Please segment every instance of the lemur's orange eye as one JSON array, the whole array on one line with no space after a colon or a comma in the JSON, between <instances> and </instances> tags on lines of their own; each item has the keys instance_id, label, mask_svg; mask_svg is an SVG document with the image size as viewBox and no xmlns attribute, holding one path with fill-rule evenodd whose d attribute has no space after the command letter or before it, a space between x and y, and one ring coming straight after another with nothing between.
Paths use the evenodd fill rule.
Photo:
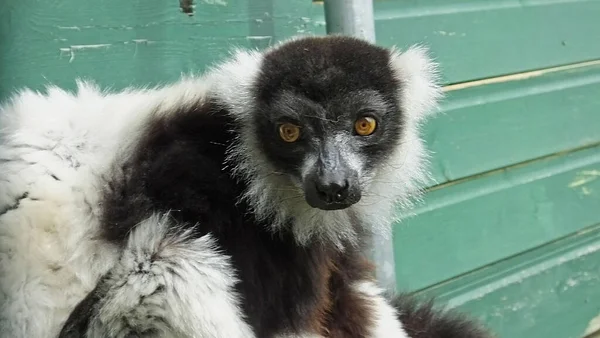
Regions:
<instances>
[{"instance_id":1,"label":"lemur's orange eye","mask_svg":"<svg viewBox=\"0 0 600 338\"><path fill-rule=\"evenodd\" d=\"M362 117L357 120L356 121L354 127L357 134L363 136L367 136L372 134L375 130L377 126L377 123L375 119L371 117Z\"/></svg>"},{"instance_id":2,"label":"lemur's orange eye","mask_svg":"<svg viewBox=\"0 0 600 338\"><path fill-rule=\"evenodd\" d=\"M300 136L300 127L297 126L289 123L285 123L280 125L279 130L280 136L283 141L291 143L297 141Z\"/></svg>"}]
</instances>

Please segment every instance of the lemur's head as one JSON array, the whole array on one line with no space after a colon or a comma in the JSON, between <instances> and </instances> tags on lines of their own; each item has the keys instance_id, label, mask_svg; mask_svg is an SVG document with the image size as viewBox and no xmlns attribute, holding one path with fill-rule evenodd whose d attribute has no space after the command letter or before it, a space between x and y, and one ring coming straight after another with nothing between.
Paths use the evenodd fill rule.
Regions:
<instances>
[{"instance_id":1,"label":"lemur's head","mask_svg":"<svg viewBox=\"0 0 600 338\"><path fill-rule=\"evenodd\" d=\"M422 48L412 48L403 53L379 47L355 38L330 36L295 38L262 52L237 51L232 59L217 67L209 75L213 95L227 108L238 123L238 138L231 148L229 163L249 184L245 197L259 218L270 221L275 229L285 226L291 226L299 242L305 243L312 239L332 240L337 244L356 239L357 225L377 226L382 229L388 228L395 205L407 204L416 195L426 175L423 167L426 155L419 135L419 127L424 117L433 111L440 94L435 67Z\"/></svg>"}]
</instances>

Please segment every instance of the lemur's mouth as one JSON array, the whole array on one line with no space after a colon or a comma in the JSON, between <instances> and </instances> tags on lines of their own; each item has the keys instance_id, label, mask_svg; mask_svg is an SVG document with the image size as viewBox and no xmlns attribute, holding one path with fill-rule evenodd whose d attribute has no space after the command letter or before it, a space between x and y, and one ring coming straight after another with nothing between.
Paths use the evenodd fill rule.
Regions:
<instances>
[{"instance_id":1,"label":"lemur's mouth","mask_svg":"<svg viewBox=\"0 0 600 338\"><path fill-rule=\"evenodd\" d=\"M318 205L314 205L310 203L307 198L307 202L311 207L327 211L342 210L346 209L350 207L356 203L319 203Z\"/></svg>"}]
</instances>

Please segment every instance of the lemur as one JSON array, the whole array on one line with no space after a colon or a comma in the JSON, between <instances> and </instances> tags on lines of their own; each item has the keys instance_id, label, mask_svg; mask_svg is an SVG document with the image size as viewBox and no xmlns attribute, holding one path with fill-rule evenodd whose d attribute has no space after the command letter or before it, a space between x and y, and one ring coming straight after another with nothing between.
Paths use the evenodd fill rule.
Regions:
<instances>
[{"instance_id":1,"label":"lemur","mask_svg":"<svg viewBox=\"0 0 600 338\"><path fill-rule=\"evenodd\" d=\"M428 154L421 138L421 125L436 109L442 95L437 67L424 47L415 46L404 50L384 48L356 38L336 36L291 38L262 51L237 49L230 57L200 75L184 77L175 83L151 88L128 88L114 93L82 80L74 93L50 85L44 93L24 89L0 108L0 297L0 333L13 338L69 337L104 338L108 337L341 338L488 338L488 332L475 321L454 312L439 311L401 295L390 299L377 284L365 251L374 232L388 234L398 206L407 209L418 198L427 179Z\"/></svg>"}]
</instances>

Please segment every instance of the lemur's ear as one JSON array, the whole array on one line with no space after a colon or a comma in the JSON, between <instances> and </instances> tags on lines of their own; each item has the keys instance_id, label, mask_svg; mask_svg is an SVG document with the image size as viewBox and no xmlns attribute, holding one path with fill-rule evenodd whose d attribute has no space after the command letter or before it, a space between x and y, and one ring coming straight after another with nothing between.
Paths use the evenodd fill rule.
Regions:
<instances>
[{"instance_id":1,"label":"lemur's ear","mask_svg":"<svg viewBox=\"0 0 600 338\"><path fill-rule=\"evenodd\" d=\"M440 84L440 78L438 70L438 64L430 57L427 48L420 46L413 46L403 52L393 48L390 52L390 65L400 85L398 96L401 105L408 119L417 123L435 112L439 101L443 95Z\"/></svg>"},{"instance_id":2,"label":"lemur's ear","mask_svg":"<svg viewBox=\"0 0 600 338\"><path fill-rule=\"evenodd\" d=\"M249 51L248 50L236 49L231 53L231 57L224 62L213 67L206 78L212 93L227 104L234 113L247 111L249 104L253 100L251 90L253 84L260 71L263 56L260 52L255 50Z\"/></svg>"}]
</instances>

